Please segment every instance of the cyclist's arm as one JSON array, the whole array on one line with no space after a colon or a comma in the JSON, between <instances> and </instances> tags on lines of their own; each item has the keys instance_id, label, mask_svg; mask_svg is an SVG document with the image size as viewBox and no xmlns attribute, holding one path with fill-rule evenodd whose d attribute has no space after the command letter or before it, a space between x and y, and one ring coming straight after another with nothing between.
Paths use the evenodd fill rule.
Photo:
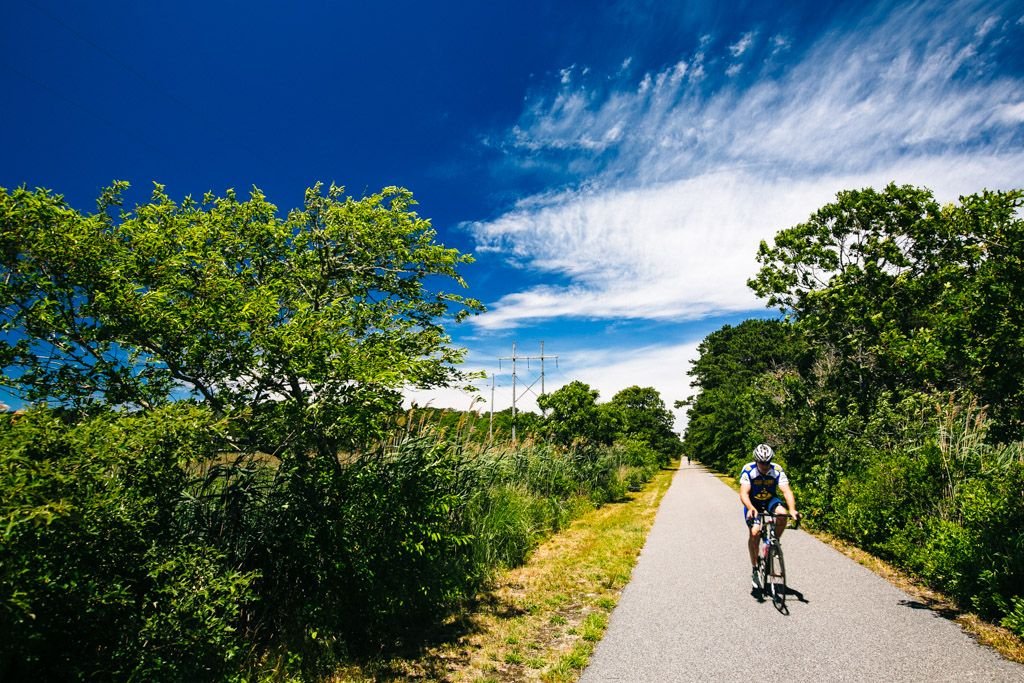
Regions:
<instances>
[{"instance_id":1,"label":"cyclist's arm","mask_svg":"<svg viewBox=\"0 0 1024 683\"><path fill-rule=\"evenodd\" d=\"M795 497L790 487L786 484L780 484L779 488L785 498L787 510L788 510L790 515L795 518L799 516L796 505Z\"/></svg>"},{"instance_id":2,"label":"cyclist's arm","mask_svg":"<svg viewBox=\"0 0 1024 683\"><path fill-rule=\"evenodd\" d=\"M750 499L751 484L748 482L743 482L740 486L740 498L747 511L747 516L750 517L754 512L754 506Z\"/></svg>"}]
</instances>

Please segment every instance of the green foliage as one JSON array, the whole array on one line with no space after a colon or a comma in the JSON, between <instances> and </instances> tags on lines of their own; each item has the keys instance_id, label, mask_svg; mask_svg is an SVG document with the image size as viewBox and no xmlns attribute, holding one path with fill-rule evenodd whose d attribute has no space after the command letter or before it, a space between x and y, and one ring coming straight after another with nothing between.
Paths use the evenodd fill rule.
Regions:
<instances>
[{"instance_id":1,"label":"green foliage","mask_svg":"<svg viewBox=\"0 0 1024 683\"><path fill-rule=\"evenodd\" d=\"M511 408L495 412L492 417L489 412L458 411L453 409L415 406L397 420L397 424L408 429L421 429L428 426L442 437L458 442L473 442L479 444L504 443L512 440L512 428L513 420ZM528 411L517 410L515 418L517 440L525 440L542 437L544 431L541 415Z\"/></svg>"},{"instance_id":2,"label":"green foliage","mask_svg":"<svg viewBox=\"0 0 1024 683\"><path fill-rule=\"evenodd\" d=\"M534 524L534 506L537 499L524 485L499 484L491 488L486 489L474 500L475 506L473 513L476 519L475 527L477 531L475 548L480 565L492 567L513 567L522 564L541 536L542 529Z\"/></svg>"},{"instance_id":3,"label":"green foliage","mask_svg":"<svg viewBox=\"0 0 1024 683\"><path fill-rule=\"evenodd\" d=\"M657 469L658 454L639 441L604 450L571 451L543 444L479 450L469 442L444 439L427 428L340 463L311 458L305 463L220 451L216 446L225 427L206 407L179 403L141 414L102 413L82 421L42 409L0 424L0 512L4 530L0 558L0 628L12 635L0 642L0 673L5 677L174 680L220 680L239 672L256 677L269 668L303 678L323 677L339 659L417 639L424 626L436 623L474 594L497 567L518 565L539 542L591 506L621 499L629 486L640 487Z\"/></svg>"},{"instance_id":4,"label":"green foliage","mask_svg":"<svg viewBox=\"0 0 1024 683\"><path fill-rule=\"evenodd\" d=\"M672 430L674 418L665 405L658 391L651 387L632 386L620 391L608 403L598 404L599 392L580 381L573 381L553 392L540 397L537 404L548 413L543 422L544 433L556 444L582 452L609 447L616 441L639 441L658 454L660 464L665 465L682 453L682 442Z\"/></svg>"},{"instance_id":5,"label":"green foliage","mask_svg":"<svg viewBox=\"0 0 1024 683\"><path fill-rule=\"evenodd\" d=\"M269 452L314 448L327 455L380 435L383 420L396 410L401 387L442 385L459 374L450 364L461 360L461 351L451 347L439 321L454 307L457 319L481 307L477 301L428 287L448 279L465 286L457 268L473 259L436 243L434 230L411 210L415 202L408 191L392 187L359 200L344 196L344 188L315 186L306 191L304 205L282 217L256 188L244 202L231 191L221 198L208 193L201 203L188 198L177 205L158 184L149 203L112 216L126 184L117 183L100 197L98 213L84 216L47 191L0 190L0 359L5 369L3 382L29 400L50 399L73 405L157 406L185 387L219 414L236 414L250 422L242 437L270 437L269 443L254 444Z\"/></svg>"},{"instance_id":6,"label":"green foliage","mask_svg":"<svg viewBox=\"0 0 1024 683\"><path fill-rule=\"evenodd\" d=\"M599 392L590 388L588 384L575 380L549 394L541 395L538 399L538 406L547 413L545 420L548 435L553 441L564 446L570 446L575 442L597 445L609 445L613 440L616 426L614 413L599 406L597 402Z\"/></svg>"},{"instance_id":7,"label":"green foliage","mask_svg":"<svg viewBox=\"0 0 1024 683\"><path fill-rule=\"evenodd\" d=\"M646 482L650 480L663 464L664 453L655 449L644 439L628 438L616 442L608 452L607 457L615 464L623 479L623 484L628 491L634 492L639 491Z\"/></svg>"},{"instance_id":8,"label":"green foliage","mask_svg":"<svg viewBox=\"0 0 1024 683\"><path fill-rule=\"evenodd\" d=\"M641 440L617 442L610 448L568 450L543 443L529 443L509 449L493 449L474 461L477 480L484 483L471 498L470 513L473 520L476 556L483 567L515 566L523 562L537 543L565 526L583 511L594 506L624 500L629 490L639 490L659 469L659 454Z\"/></svg>"},{"instance_id":9,"label":"green foliage","mask_svg":"<svg viewBox=\"0 0 1024 683\"><path fill-rule=\"evenodd\" d=\"M610 408L614 413L619 427L620 438L633 438L649 444L660 456L661 464L666 465L682 453L682 443L673 430L674 416L666 407L658 391L652 387L631 386L620 391L611 399Z\"/></svg>"},{"instance_id":10,"label":"green foliage","mask_svg":"<svg viewBox=\"0 0 1024 683\"><path fill-rule=\"evenodd\" d=\"M258 574L236 569L220 551L195 543L177 515L189 482L184 463L209 451L208 417L201 409L181 404L138 417L101 416L79 424L68 424L55 414L41 410L10 419L0 426L0 513L4 522L0 555L0 628L6 635L0 642L0 677L7 679L122 679L133 676L150 680L213 679L237 668L248 653L238 639L243 613L254 597L251 588Z\"/></svg>"},{"instance_id":11,"label":"green foliage","mask_svg":"<svg viewBox=\"0 0 1024 683\"><path fill-rule=\"evenodd\" d=\"M763 242L757 258L763 266L749 284L759 294L795 317L810 341L830 348L837 356L834 391L848 403L867 410L882 392L918 391L928 387L952 391L968 389L992 408L996 431L1003 439L1024 436L1024 363L1021 359L1019 329L1024 315L1019 274L1024 254L1024 222L1018 212L1024 204L1024 191L987 192L962 198L959 205L940 207L927 189L890 185L883 192L868 189L843 192L804 223L778 233L772 247Z\"/></svg>"},{"instance_id":12,"label":"green foliage","mask_svg":"<svg viewBox=\"0 0 1024 683\"><path fill-rule=\"evenodd\" d=\"M1019 583L1024 579L1024 547L1015 531L1024 519L1024 441L1024 416L1021 326L1024 322L1019 275L1024 248L1023 191L989 192L961 198L959 205L940 207L926 189L891 185L881 191L870 189L842 192L806 222L778 233L772 246L762 244L758 257L762 268L748 284L787 314L787 323L749 322L711 334L705 341L692 373L701 392L692 402L685 442L688 451L721 471L734 472L740 454L760 439L772 443L784 458L802 509L816 523L910 570L981 614L1021 631Z\"/></svg>"},{"instance_id":13,"label":"green foliage","mask_svg":"<svg viewBox=\"0 0 1024 683\"><path fill-rule=\"evenodd\" d=\"M550 397L557 420L520 412L514 426L523 446L504 447L513 427L509 411L490 416L418 409L395 421L402 387L442 385L458 377L461 351L451 347L440 321L481 309L475 300L437 289L446 279L464 287L458 268L472 259L435 243L435 231L412 211L412 195L394 187L356 201L337 187L308 189L303 205L282 217L257 189L243 202L232 193L176 203L157 185L149 203L118 213L123 182L102 193L97 214L82 214L48 191L0 190L0 355L4 384L26 399L50 404L0 425L0 679L219 680L236 677L323 678L339 659L415 641L424 626L435 624L474 594L497 567L519 564L536 544L590 506L619 500L651 477L665 445L657 394L623 402L624 432L644 437L611 447L619 415L581 384ZM531 440L550 430L562 447Z\"/></svg>"},{"instance_id":14,"label":"green foliage","mask_svg":"<svg viewBox=\"0 0 1024 683\"><path fill-rule=\"evenodd\" d=\"M726 326L708 336L699 347L699 356L691 369L692 385L701 390L690 403L688 424L683 442L685 451L698 457L711 466L730 473L747 462L754 446L763 441L785 448L781 426L768 423L778 404L789 405L800 388L792 386L788 374L806 365L806 347L792 325L781 320L746 320L738 326Z\"/></svg>"},{"instance_id":15,"label":"green foliage","mask_svg":"<svg viewBox=\"0 0 1024 683\"><path fill-rule=\"evenodd\" d=\"M8 427L2 468L6 528L0 578L5 589L4 630L21 634L2 645L1 671L48 673L50 678L210 679L283 650L291 668L311 677L347 650L378 645L443 612L478 584L462 502L472 487L444 441L407 440L400 449L378 449L406 386L438 386L457 378L462 351L451 346L440 321L480 310L475 300L439 289L446 280L465 285L457 270L473 259L436 243L430 223L414 214L412 194L394 187L356 201L337 187L308 189L302 206L281 216L256 188L244 202L234 192L175 203L158 184L149 203L118 213L122 182L102 194L97 214L82 214L48 191L0 190L0 353L4 384L29 401L46 401L66 409L66 424L46 410Z\"/></svg>"},{"instance_id":16,"label":"green foliage","mask_svg":"<svg viewBox=\"0 0 1024 683\"><path fill-rule=\"evenodd\" d=\"M123 638L136 640L133 646L139 650L132 675L146 680L177 680L183 675L195 678L213 678L232 674L250 655L251 645L239 637L239 629L245 607L255 602L253 584L257 579L257 573L233 571L225 555L205 546L184 544L171 548L152 548L142 557L142 566L148 569L147 578L151 585L141 606L139 633L121 633Z\"/></svg>"},{"instance_id":17,"label":"green foliage","mask_svg":"<svg viewBox=\"0 0 1024 683\"><path fill-rule=\"evenodd\" d=\"M276 567L287 588L303 592L303 606L288 606L288 613L299 619L295 628L308 627L310 613L318 616L313 623L325 632L341 635L350 647L379 646L385 639L404 633L434 619L476 589L479 577L471 556L472 528L464 502L475 488L474 475L445 443L419 436L375 456L364 457L346 468L337 488L323 492L332 498L319 503L321 518L305 535L305 547L289 550L290 564ZM278 563L273 552L267 560Z\"/></svg>"},{"instance_id":18,"label":"green foliage","mask_svg":"<svg viewBox=\"0 0 1024 683\"><path fill-rule=\"evenodd\" d=\"M905 429L903 443L896 449L876 449L869 465L842 477L832 505L822 520L849 539L909 569L990 619L1003 616L1011 599L1018 594L1024 571L1024 547L1014 529L1024 518L1020 446L990 446L982 440L989 421L973 404L935 402L920 412L906 414L925 429Z\"/></svg>"},{"instance_id":19,"label":"green foliage","mask_svg":"<svg viewBox=\"0 0 1024 683\"><path fill-rule=\"evenodd\" d=\"M1012 601L1012 607L1004 609L1006 616L1000 621L1001 625L1013 631L1018 634L1024 634L1024 598L1020 597L1014 597Z\"/></svg>"}]
</instances>

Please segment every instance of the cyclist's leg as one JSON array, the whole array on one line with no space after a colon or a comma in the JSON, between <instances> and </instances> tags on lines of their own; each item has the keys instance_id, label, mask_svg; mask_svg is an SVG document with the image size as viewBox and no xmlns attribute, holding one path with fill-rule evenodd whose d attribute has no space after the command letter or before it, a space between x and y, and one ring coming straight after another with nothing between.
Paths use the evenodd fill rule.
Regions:
<instances>
[{"instance_id":1,"label":"cyclist's leg","mask_svg":"<svg viewBox=\"0 0 1024 683\"><path fill-rule=\"evenodd\" d=\"M757 554L759 541L760 527L759 518L751 519L747 517L747 510L744 506L743 510L744 518L749 531L748 540L748 551L752 567L757 565Z\"/></svg>"},{"instance_id":2,"label":"cyclist's leg","mask_svg":"<svg viewBox=\"0 0 1024 683\"><path fill-rule=\"evenodd\" d=\"M780 538L788 524L789 513L787 509L780 499L774 498L769 502L768 510L775 516L775 526L776 538Z\"/></svg>"}]
</instances>

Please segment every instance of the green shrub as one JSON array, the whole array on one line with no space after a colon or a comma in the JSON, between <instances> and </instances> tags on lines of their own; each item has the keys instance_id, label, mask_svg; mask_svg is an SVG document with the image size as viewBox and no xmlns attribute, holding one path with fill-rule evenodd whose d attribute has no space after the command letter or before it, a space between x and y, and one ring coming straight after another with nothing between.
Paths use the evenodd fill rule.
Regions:
<instances>
[{"instance_id":1,"label":"green shrub","mask_svg":"<svg viewBox=\"0 0 1024 683\"><path fill-rule=\"evenodd\" d=\"M419 437L344 464L326 462L314 468L290 468L282 464L279 480L259 522L263 540L249 557L247 566L261 573L256 586L261 596L255 619L268 635L265 647L280 645L301 662L301 674L310 677L322 674L339 658L405 640L477 590L481 576L473 555L472 519L465 503L474 488L474 474L442 443Z\"/></svg>"},{"instance_id":2,"label":"green shrub","mask_svg":"<svg viewBox=\"0 0 1024 683\"><path fill-rule=\"evenodd\" d=\"M465 445L429 432L340 460L299 445L276 456L222 450L233 427L198 406L182 403L137 414L101 414L77 421L43 409L0 425L0 633L0 678L194 680L271 676L320 678L343 658L412 641L475 593L497 567L520 565L539 542L593 505L621 499L657 471L657 454L641 442L567 450L532 443L513 448L466 452Z\"/></svg>"},{"instance_id":3,"label":"green shrub","mask_svg":"<svg viewBox=\"0 0 1024 683\"><path fill-rule=\"evenodd\" d=\"M1019 636L1024 636L1024 597L1018 596L1013 596L1010 608L1004 608L1005 615L1001 620L1000 624L1016 633Z\"/></svg>"},{"instance_id":4,"label":"green shrub","mask_svg":"<svg viewBox=\"0 0 1024 683\"><path fill-rule=\"evenodd\" d=\"M179 680L183 673L196 678L216 678L232 672L228 664L238 667L249 658L251 646L239 631L239 613L256 599L251 586L258 575L229 570L225 557L208 547L184 545L176 548L153 548L144 558L151 586L141 607L139 639L145 646L140 653L132 675L142 680Z\"/></svg>"},{"instance_id":5,"label":"green shrub","mask_svg":"<svg viewBox=\"0 0 1024 683\"><path fill-rule=\"evenodd\" d=\"M76 679L109 680L137 676L150 680L213 679L237 668L246 653L235 643L243 609L253 597L249 587L256 575L231 568L223 554L187 539L192 530L178 525L176 511L189 480L184 465L191 456L204 453L208 414L191 406L179 405L141 416L101 415L79 423L65 422L56 413L38 410L5 423L0 431L0 508L3 516L0 585L4 601L0 619L0 679Z\"/></svg>"},{"instance_id":6,"label":"green shrub","mask_svg":"<svg viewBox=\"0 0 1024 683\"><path fill-rule=\"evenodd\" d=\"M993 445L986 442L987 418L968 398L913 396L897 405L883 401L862 432L832 437L831 446L844 457L824 458L807 473L795 473L801 485L801 508L811 512L818 524L905 568L989 620L1016 622L1011 614L1024 576L1024 543L1018 531L1024 524L1024 463L1021 444Z\"/></svg>"}]
</instances>

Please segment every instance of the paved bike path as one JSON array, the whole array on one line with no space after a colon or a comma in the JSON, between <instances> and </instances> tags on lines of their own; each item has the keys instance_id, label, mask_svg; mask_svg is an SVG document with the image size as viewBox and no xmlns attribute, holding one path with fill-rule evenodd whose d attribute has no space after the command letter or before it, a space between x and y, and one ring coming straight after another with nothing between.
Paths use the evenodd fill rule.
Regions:
<instances>
[{"instance_id":1,"label":"paved bike path","mask_svg":"<svg viewBox=\"0 0 1024 683\"><path fill-rule=\"evenodd\" d=\"M789 615L783 615L768 601L760 603L751 595L750 569L737 493L699 466L682 465L664 498L635 570L582 679L582 683L617 681L747 681L751 680L824 681L1024 681L1024 665L1012 663L973 641L956 624L919 605L907 594L804 532L788 530L783 538L789 588L802 594L788 596Z\"/></svg>"}]
</instances>

